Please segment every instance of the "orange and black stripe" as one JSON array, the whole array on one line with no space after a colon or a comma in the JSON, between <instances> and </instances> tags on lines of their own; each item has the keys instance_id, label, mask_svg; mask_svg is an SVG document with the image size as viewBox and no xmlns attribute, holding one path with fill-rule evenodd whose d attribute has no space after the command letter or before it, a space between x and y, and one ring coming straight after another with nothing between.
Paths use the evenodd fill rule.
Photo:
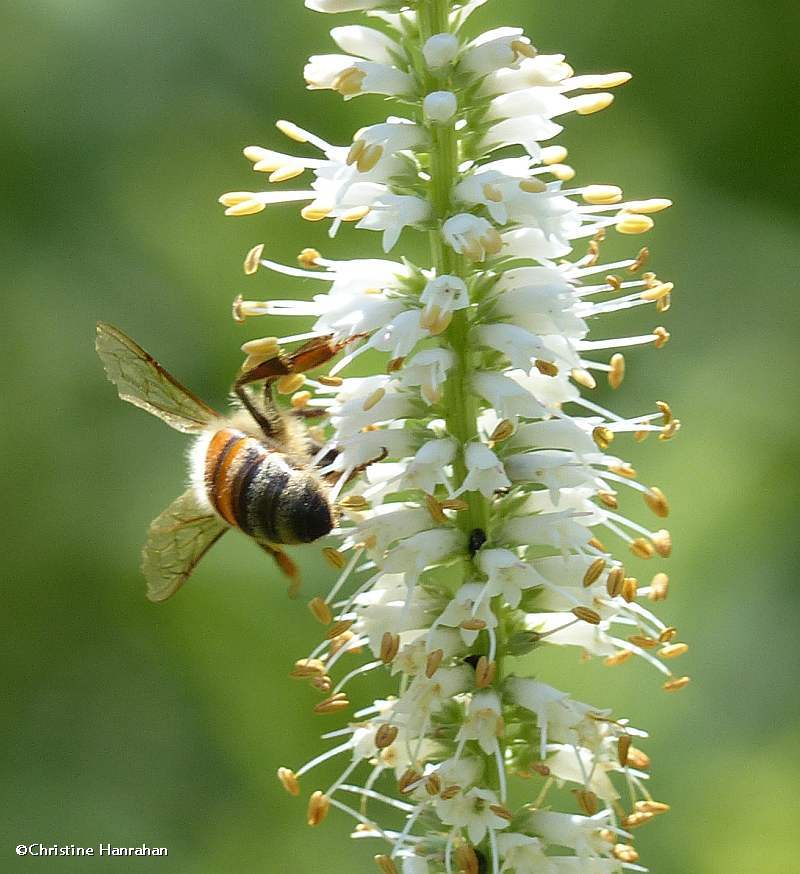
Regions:
<instances>
[{"instance_id":1,"label":"orange and black stripe","mask_svg":"<svg viewBox=\"0 0 800 874\"><path fill-rule=\"evenodd\" d=\"M271 451L259 441L234 428L226 428L217 432L210 441L206 452L205 469L206 490L210 501L218 513L231 525L239 528L246 533L252 534L248 511L248 490Z\"/></svg>"},{"instance_id":2,"label":"orange and black stripe","mask_svg":"<svg viewBox=\"0 0 800 874\"><path fill-rule=\"evenodd\" d=\"M277 544L290 544L310 542L330 532L334 521L325 491L315 475L291 466L285 454L269 448L256 439L235 428L224 428L213 435L206 452L205 467L206 490L210 503L225 521L259 540Z\"/></svg>"}]
</instances>

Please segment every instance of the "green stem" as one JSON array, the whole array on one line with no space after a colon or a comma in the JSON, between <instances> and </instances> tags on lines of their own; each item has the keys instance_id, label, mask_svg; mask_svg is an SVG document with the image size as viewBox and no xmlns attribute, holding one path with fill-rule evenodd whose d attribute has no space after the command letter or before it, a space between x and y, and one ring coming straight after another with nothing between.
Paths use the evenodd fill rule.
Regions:
<instances>
[{"instance_id":1,"label":"green stem","mask_svg":"<svg viewBox=\"0 0 800 874\"><path fill-rule=\"evenodd\" d=\"M460 443L460 451L454 462L454 474L457 487L462 484L467 474L464 452L465 445L476 438L479 407L469 382L473 363L469 345L470 318L469 310L457 310L444 336L456 356L445 385L444 402L448 432ZM438 275L447 274L467 279L470 272L464 258L443 242L440 226L452 213L451 194L458 178L459 144L454 125L433 123L428 126L432 142L430 158L431 196L437 229L430 233L431 258ZM450 0L422 0L418 10L422 42L432 35L449 31ZM459 524L468 536L475 529L487 530L489 509L487 500L478 492L467 492L464 497L469 509L459 514ZM426 83L429 91L447 89L450 81L438 81L429 75Z\"/></svg>"},{"instance_id":2,"label":"green stem","mask_svg":"<svg viewBox=\"0 0 800 874\"><path fill-rule=\"evenodd\" d=\"M444 389L445 419L448 431L458 442L460 448L453 465L456 487L462 486L468 472L465 457L466 445L477 438L480 407L470 383L475 361L469 340L472 316L470 309L462 309L455 312L444 337L455 356ZM430 234L431 256L437 275L448 274L468 280L473 272L465 259L446 244L441 233L441 224L453 213L452 192L458 178L459 154L459 139L453 123L444 124L430 123L428 127L431 139L430 168L430 193L436 227ZM421 39L423 44L431 35L449 31L450 0L419 0L418 15ZM479 492L473 491L463 495L468 508L458 514L459 525L468 536L478 528L489 535L490 502ZM501 683L505 636L502 597L493 600L493 609L498 618L496 660L497 664L496 685ZM428 72L425 83L427 91L450 89L450 79L437 79ZM494 773L491 781L493 789L498 789L500 784L499 774Z\"/></svg>"}]
</instances>

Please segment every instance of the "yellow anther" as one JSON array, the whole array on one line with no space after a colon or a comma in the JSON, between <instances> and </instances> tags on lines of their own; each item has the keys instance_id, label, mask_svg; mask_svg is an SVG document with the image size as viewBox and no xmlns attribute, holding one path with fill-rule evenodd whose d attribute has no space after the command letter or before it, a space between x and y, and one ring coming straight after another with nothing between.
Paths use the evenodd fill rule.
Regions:
<instances>
[{"instance_id":1,"label":"yellow anther","mask_svg":"<svg viewBox=\"0 0 800 874\"><path fill-rule=\"evenodd\" d=\"M367 75L365 71L359 69L355 66L345 69L334 77L331 88L346 97L355 95L361 93L362 84Z\"/></svg>"},{"instance_id":2,"label":"yellow anther","mask_svg":"<svg viewBox=\"0 0 800 874\"><path fill-rule=\"evenodd\" d=\"M384 152L383 146L376 144L365 147L361 152L356 161L357 169L364 174L374 168L383 156Z\"/></svg>"},{"instance_id":3,"label":"yellow anther","mask_svg":"<svg viewBox=\"0 0 800 874\"><path fill-rule=\"evenodd\" d=\"M690 683L690 678L687 676L682 677L671 680L663 684L663 689L670 692L682 689Z\"/></svg>"},{"instance_id":4,"label":"yellow anther","mask_svg":"<svg viewBox=\"0 0 800 874\"><path fill-rule=\"evenodd\" d=\"M344 692L338 692L316 705L312 710L318 714L326 714L338 712L349 707L350 703Z\"/></svg>"},{"instance_id":5,"label":"yellow anther","mask_svg":"<svg viewBox=\"0 0 800 874\"><path fill-rule=\"evenodd\" d=\"M619 203L622 199L622 190L618 186L610 185L588 185L581 193L582 198L586 203L598 205L605 205Z\"/></svg>"},{"instance_id":6,"label":"yellow anther","mask_svg":"<svg viewBox=\"0 0 800 874\"><path fill-rule=\"evenodd\" d=\"M665 529L661 529L653 534L652 540L655 550L662 558L667 558L671 555L672 549L672 541L670 532Z\"/></svg>"},{"instance_id":7,"label":"yellow anther","mask_svg":"<svg viewBox=\"0 0 800 874\"><path fill-rule=\"evenodd\" d=\"M367 499L362 496L364 495L350 494L339 500L338 505L345 509L357 511L369 509L370 505Z\"/></svg>"},{"instance_id":8,"label":"yellow anther","mask_svg":"<svg viewBox=\"0 0 800 874\"><path fill-rule=\"evenodd\" d=\"M276 128L287 137L298 143L305 143L308 141L306 132L290 121L284 120L278 120L275 124Z\"/></svg>"},{"instance_id":9,"label":"yellow anther","mask_svg":"<svg viewBox=\"0 0 800 874\"><path fill-rule=\"evenodd\" d=\"M632 603L636 600L638 589L638 580L632 577L628 577L623 580L623 582L621 594L624 600L628 603Z\"/></svg>"},{"instance_id":10,"label":"yellow anther","mask_svg":"<svg viewBox=\"0 0 800 874\"><path fill-rule=\"evenodd\" d=\"M621 594L623 587L625 578L624 569L623 567L616 567L610 571L607 578L606 587L608 593L610 597L615 597Z\"/></svg>"},{"instance_id":11,"label":"yellow anther","mask_svg":"<svg viewBox=\"0 0 800 874\"><path fill-rule=\"evenodd\" d=\"M650 253L648 247L642 247L633 263L628 267L628 271L632 273L636 273L646 264L649 259Z\"/></svg>"},{"instance_id":12,"label":"yellow anther","mask_svg":"<svg viewBox=\"0 0 800 874\"><path fill-rule=\"evenodd\" d=\"M651 541L643 537L639 537L632 541L629 546L631 552L636 556L643 559L651 559L655 553L655 547Z\"/></svg>"},{"instance_id":13,"label":"yellow anther","mask_svg":"<svg viewBox=\"0 0 800 874\"><path fill-rule=\"evenodd\" d=\"M621 386L625 376L626 364L624 356L620 353L616 353L611 358L609 362L611 369L608 373L608 382L610 387L615 390Z\"/></svg>"},{"instance_id":14,"label":"yellow anther","mask_svg":"<svg viewBox=\"0 0 800 874\"><path fill-rule=\"evenodd\" d=\"M617 216L618 220L615 229L620 233L626 235L636 235L645 233L652 229L654 225L653 220L646 215L631 214L623 211Z\"/></svg>"},{"instance_id":15,"label":"yellow anther","mask_svg":"<svg viewBox=\"0 0 800 874\"><path fill-rule=\"evenodd\" d=\"M347 166L351 166L356 163L359 157L366 147L366 143L360 139L356 139L351 146L349 150L345 162Z\"/></svg>"},{"instance_id":16,"label":"yellow anther","mask_svg":"<svg viewBox=\"0 0 800 874\"><path fill-rule=\"evenodd\" d=\"M293 179L305 172L305 166L301 164L287 164L272 171L267 180L271 183L279 183Z\"/></svg>"},{"instance_id":17,"label":"yellow anther","mask_svg":"<svg viewBox=\"0 0 800 874\"><path fill-rule=\"evenodd\" d=\"M384 663L388 664L393 660L399 651L400 641L399 635L387 631L383 633L380 649L379 656Z\"/></svg>"},{"instance_id":18,"label":"yellow anther","mask_svg":"<svg viewBox=\"0 0 800 874\"><path fill-rule=\"evenodd\" d=\"M258 146L248 146L243 149L243 153L246 158L254 164L271 162L270 172L286 162L286 156L280 154L268 149Z\"/></svg>"},{"instance_id":19,"label":"yellow anther","mask_svg":"<svg viewBox=\"0 0 800 874\"><path fill-rule=\"evenodd\" d=\"M663 492L657 487L652 487L643 495L646 504L659 518L666 518L669 514L669 504Z\"/></svg>"},{"instance_id":20,"label":"yellow anther","mask_svg":"<svg viewBox=\"0 0 800 874\"><path fill-rule=\"evenodd\" d=\"M673 644L669 644L660 649L658 655L664 659L669 659L678 657L686 653L689 648L687 644L683 643L675 643Z\"/></svg>"},{"instance_id":21,"label":"yellow anther","mask_svg":"<svg viewBox=\"0 0 800 874\"><path fill-rule=\"evenodd\" d=\"M583 387L593 391L597 384L592 374L588 370L581 368L574 368L571 372L571 376L574 381Z\"/></svg>"},{"instance_id":22,"label":"yellow anther","mask_svg":"<svg viewBox=\"0 0 800 874\"><path fill-rule=\"evenodd\" d=\"M667 598L669 586L669 576L661 571L654 576L650 584L650 589L648 598L653 601L661 601Z\"/></svg>"},{"instance_id":23,"label":"yellow anther","mask_svg":"<svg viewBox=\"0 0 800 874\"><path fill-rule=\"evenodd\" d=\"M532 58L536 56L536 49L528 42L522 39L517 39L510 42L510 47L517 57L521 57Z\"/></svg>"},{"instance_id":24,"label":"yellow anther","mask_svg":"<svg viewBox=\"0 0 800 874\"><path fill-rule=\"evenodd\" d=\"M592 437L597 446L604 452L610 445L614 438L614 433L608 428L604 426L596 426L592 432Z\"/></svg>"},{"instance_id":25,"label":"yellow anther","mask_svg":"<svg viewBox=\"0 0 800 874\"><path fill-rule=\"evenodd\" d=\"M495 444L507 440L514 432L514 423L510 420L503 418L495 427L490 436L490 441Z\"/></svg>"},{"instance_id":26,"label":"yellow anther","mask_svg":"<svg viewBox=\"0 0 800 874\"><path fill-rule=\"evenodd\" d=\"M306 220L314 222L323 220L329 216L333 208L325 205L319 205L309 204L301 210L301 216Z\"/></svg>"},{"instance_id":27,"label":"yellow anther","mask_svg":"<svg viewBox=\"0 0 800 874\"><path fill-rule=\"evenodd\" d=\"M576 171L569 165L561 163L557 163L549 165L549 171L554 177L560 181L570 181L575 177Z\"/></svg>"},{"instance_id":28,"label":"yellow anther","mask_svg":"<svg viewBox=\"0 0 800 874\"><path fill-rule=\"evenodd\" d=\"M652 198L650 199L626 203L625 210L631 213L642 214L650 214L659 212L669 208L674 204L671 200L664 198Z\"/></svg>"},{"instance_id":29,"label":"yellow anther","mask_svg":"<svg viewBox=\"0 0 800 874\"><path fill-rule=\"evenodd\" d=\"M337 387L343 385L343 380L341 377L333 376L333 377L324 375L318 377L317 380L320 384L330 387Z\"/></svg>"},{"instance_id":30,"label":"yellow anther","mask_svg":"<svg viewBox=\"0 0 800 874\"><path fill-rule=\"evenodd\" d=\"M482 186L482 190L486 199L491 202L498 203L503 201L503 194L497 187L490 183L487 183ZM522 183L520 183L520 187L522 187Z\"/></svg>"},{"instance_id":31,"label":"yellow anther","mask_svg":"<svg viewBox=\"0 0 800 874\"><path fill-rule=\"evenodd\" d=\"M333 617L331 609L328 604L318 597L314 597L308 604L309 610L320 623L324 625L329 625L332 621Z\"/></svg>"},{"instance_id":32,"label":"yellow anther","mask_svg":"<svg viewBox=\"0 0 800 874\"><path fill-rule=\"evenodd\" d=\"M362 405L362 410L366 412L375 407L386 395L386 391L383 387L379 387L372 392L364 401Z\"/></svg>"},{"instance_id":33,"label":"yellow anther","mask_svg":"<svg viewBox=\"0 0 800 874\"><path fill-rule=\"evenodd\" d=\"M374 860L377 867L381 874L398 874L398 870L394 862L390 856L380 854L382 855L375 855Z\"/></svg>"},{"instance_id":34,"label":"yellow anther","mask_svg":"<svg viewBox=\"0 0 800 874\"><path fill-rule=\"evenodd\" d=\"M343 222L355 222L359 221L369 214L370 210L370 206L363 206L355 207L342 213L340 217Z\"/></svg>"},{"instance_id":35,"label":"yellow anther","mask_svg":"<svg viewBox=\"0 0 800 874\"><path fill-rule=\"evenodd\" d=\"M252 199L237 204L226 209L224 213L227 216L243 216L256 214L261 212L266 208L264 203L258 200Z\"/></svg>"},{"instance_id":36,"label":"yellow anther","mask_svg":"<svg viewBox=\"0 0 800 874\"><path fill-rule=\"evenodd\" d=\"M584 788L573 790L578 805L583 812L588 816L594 816L597 812L599 808L598 798L596 794L590 790Z\"/></svg>"},{"instance_id":37,"label":"yellow anther","mask_svg":"<svg viewBox=\"0 0 800 874\"><path fill-rule=\"evenodd\" d=\"M487 656L481 656L478 661L475 668L475 679L476 687L480 689L490 687L493 683L495 679L497 667L496 662L488 660Z\"/></svg>"},{"instance_id":38,"label":"yellow anther","mask_svg":"<svg viewBox=\"0 0 800 874\"><path fill-rule=\"evenodd\" d=\"M606 561L602 558L597 558L590 564L583 577L583 586L588 588L596 582L603 572L606 566Z\"/></svg>"},{"instance_id":39,"label":"yellow anther","mask_svg":"<svg viewBox=\"0 0 800 874\"><path fill-rule=\"evenodd\" d=\"M276 380L275 387L278 393L284 395L292 395L304 385L306 379L305 374L301 373L283 375Z\"/></svg>"},{"instance_id":40,"label":"yellow anther","mask_svg":"<svg viewBox=\"0 0 800 874\"><path fill-rule=\"evenodd\" d=\"M572 99L572 104L576 113L583 116L592 114L601 111L610 106L614 99L614 95L607 92L601 92L594 94L580 95Z\"/></svg>"},{"instance_id":41,"label":"yellow anther","mask_svg":"<svg viewBox=\"0 0 800 874\"><path fill-rule=\"evenodd\" d=\"M530 177L532 178L521 180L519 183L519 188L523 191L529 193L541 193L547 190L547 185L537 177Z\"/></svg>"},{"instance_id":42,"label":"yellow anther","mask_svg":"<svg viewBox=\"0 0 800 874\"><path fill-rule=\"evenodd\" d=\"M655 327L652 332L655 338L654 344L656 349L661 349L669 342L671 335L663 326Z\"/></svg>"},{"instance_id":43,"label":"yellow anther","mask_svg":"<svg viewBox=\"0 0 800 874\"><path fill-rule=\"evenodd\" d=\"M308 825L314 827L319 825L327 816L330 806L330 799L319 790L313 793L309 801L307 813L307 819Z\"/></svg>"},{"instance_id":44,"label":"yellow anther","mask_svg":"<svg viewBox=\"0 0 800 874\"><path fill-rule=\"evenodd\" d=\"M568 151L565 147L558 145L544 147L541 152L541 161L543 165L549 166L555 164L560 164L564 162L568 155Z\"/></svg>"},{"instance_id":45,"label":"yellow anther","mask_svg":"<svg viewBox=\"0 0 800 874\"><path fill-rule=\"evenodd\" d=\"M320 252L313 248L304 248L297 257L298 264L307 269L317 266L317 263L321 256Z\"/></svg>"},{"instance_id":46,"label":"yellow anther","mask_svg":"<svg viewBox=\"0 0 800 874\"><path fill-rule=\"evenodd\" d=\"M558 376L559 368L554 363L541 359L537 359L534 365L540 374L553 377Z\"/></svg>"},{"instance_id":47,"label":"yellow anther","mask_svg":"<svg viewBox=\"0 0 800 874\"><path fill-rule=\"evenodd\" d=\"M619 505L616 494L608 491L598 491L596 497L606 507L613 510L618 509Z\"/></svg>"},{"instance_id":48,"label":"yellow anther","mask_svg":"<svg viewBox=\"0 0 800 874\"><path fill-rule=\"evenodd\" d=\"M611 667L617 666L626 662L633 656L633 651L622 649L614 654L604 659L604 665Z\"/></svg>"},{"instance_id":49,"label":"yellow anther","mask_svg":"<svg viewBox=\"0 0 800 874\"><path fill-rule=\"evenodd\" d=\"M263 252L264 244L262 243L253 247L246 255L243 265L244 273L247 275L253 275L258 271L260 264L260 260Z\"/></svg>"},{"instance_id":50,"label":"yellow anther","mask_svg":"<svg viewBox=\"0 0 800 874\"><path fill-rule=\"evenodd\" d=\"M601 621L601 616L595 611L589 608L582 606L572 607L572 614L580 620L592 625L598 625Z\"/></svg>"},{"instance_id":51,"label":"yellow anther","mask_svg":"<svg viewBox=\"0 0 800 874\"><path fill-rule=\"evenodd\" d=\"M341 569L346 565L346 560L342 553L331 547L327 547L323 549L323 555L331 566L337 569Z\"/></svg>"},{"instance_id":52,"label":"yellow anther","mask_svg":"<svg viewBox=\"0 0 800 874\"><path fill-rule=\"evenodd\" d=\"M466 619L460 623L460 627L465 630L478 631L485 629L487 623L483 620L476 617L474 618Z\"/></svg>"},{"instance_id":53,"label":"yellow anther","mask_svg":"<svg viewBox=\"0 0 800 874\"><path fill-rule=\"evenodd\" d=\"M277 774L279 780L286 791L293 796L298 796L300 793L299 783L295 773L291 770L287 768L282 767L278 769Z\"/></svg>"},{"instance_id":54,"label":"yellow anther","mask_svg":"<svg viewBox=\"0 0 800 874\"><path fill-rule=\"evenodd\" d=\"M632 864L638 861L639 857L639 854L634 847L628 844L618 843L620 844L615 844L612 850L612 855L620 862Z\"/></svg>"},{"instance_id":55,"label":"yellow anther","mask_svg":"<svg viewBox=\"0 0 800 874\"><path fill-rule=\"evenodd\" d=\"M649 301L658 301L669 295L673 290L675 285L671 282L660 283L648 288L641 292L640 296L642 300Z\"/></svg>"}]
</instances>

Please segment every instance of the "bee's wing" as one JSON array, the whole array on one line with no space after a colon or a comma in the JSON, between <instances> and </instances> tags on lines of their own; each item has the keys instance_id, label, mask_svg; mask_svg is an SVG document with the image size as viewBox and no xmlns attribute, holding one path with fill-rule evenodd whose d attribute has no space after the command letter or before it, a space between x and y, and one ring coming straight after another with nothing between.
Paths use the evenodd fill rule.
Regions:
<instances>
[{"instance_id":1,"label":"bee's wing","mask_svg":"<svg viewBox=\"0 0 800 874\"><path fill-rule=\"evenodd\" d=\"M187 433L201 433L211 420L219 417L217 413L182 385L151 356L120 330L106 323L98 322L97 327L96 349L109 379L116 385L120 398L155 415L177 430Z\"/></svg>"},{"instance_id":2,"label":"bee's wing","mask_svg":"<svg viewBox=\"0 0 800 874\"><path fill-rule=\"evenodd\" d=\"M147 540L143 548L142 570L147 581L147 596L150 601L159 602L166 600L176 592L190 575L203 556L228 528L219 518L199 506L191 488L172 503L151 523Z\"/></svg>"}]
</instances>

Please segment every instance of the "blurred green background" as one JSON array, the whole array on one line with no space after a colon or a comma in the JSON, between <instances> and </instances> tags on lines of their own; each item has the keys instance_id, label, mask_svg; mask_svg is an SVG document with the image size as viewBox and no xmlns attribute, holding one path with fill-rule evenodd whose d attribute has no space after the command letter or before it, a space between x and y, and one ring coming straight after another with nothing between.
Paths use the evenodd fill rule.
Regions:
<instances>
[{"instance_id":1,"label":"blurred green background","mask_svg":"<svg viewBox=\"0 0 800 874\"><path fill-rule=\"evenodd\" d=\"M305 802L287 797L273 776L277 765L298 765L320 747L316 735L333 724L309 716L312 692L285 679L290 663L312 646L320 632L301 602L288 602L269 561L237 535L224 539L178 598L160 608L145 602L138 552L148 521L182 489L185 442L161 423L118 401L92 350L95 319L119 323L208 401L222 405L242 340L274 332L275 326L232 324L229 301L239 291L258 297L302 290L302 284L240 275L243 252L263 240L269 255L289 262L305 244L333 253L374 253L378 235L344 233L330 244L322 227L301 222L290 205L247 219L224 219L214 200L221 191L256 185L239 150L249 143L283 147L273 119L287 117L341 143L385 110L377 97L342 105L332 93L306 94L300 74L306 54L332 49L325 32L334 20L305 11L300 0L278 3L250 0L29 0L4 4L0 16L4 287L4 566L8 599L2 615L4 706L0 871L272 872L369 871L374 847L350 843L339 815L314 832L304 827ZM795 258L800 247L796 41L800 7L790 2L670 1L502 0L476 14L474 27L521 23L541 51L564 51L578 72L630 69L637 76L609 111L589 119L572 119L565 139L582 182L616 182L634 196L668 195L677 202L650 237L654 268L677 283L674 308L663 318L674 338L664 352L634 351L618 408L631 414L667 398L686 424L677 441L632 446L628 454L647 482L662 485L673 505L672 594L661 611L693 646L683 666L695 682L677 697L662 693L657 675L634 664L613 670L579 663L573 652L547 678L650 729L655 791L674 811L636 834L643 859L656 874L783 873L796 869L794 805L800 773L796 638L798 596L795 528L787 524L798 495ZM16 859L14 844L30 842L168 846L168 859L120 860ZM321 590L332 577L312 547L304 555L306 598ZM623 318L611 328L652 327L650 313Z\"/></svg>"}]
</instances>

